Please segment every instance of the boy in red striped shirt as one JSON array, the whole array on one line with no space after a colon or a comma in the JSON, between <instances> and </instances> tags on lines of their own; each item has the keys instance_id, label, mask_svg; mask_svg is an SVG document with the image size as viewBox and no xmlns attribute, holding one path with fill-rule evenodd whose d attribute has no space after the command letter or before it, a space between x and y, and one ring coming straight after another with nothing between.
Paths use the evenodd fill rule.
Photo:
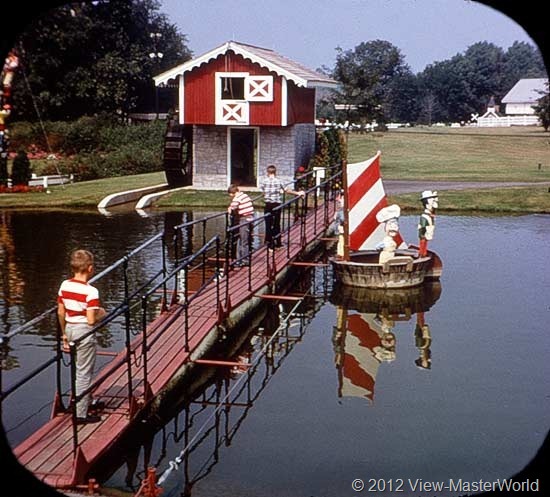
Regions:
<instances>
[{"instance_id":1,"label":"boy in red striped shirt","mask_svg":"<svg viewBox=\"0 0 550 497\"><path fill-rule=\"evenodd\" d=\"M237 185L231 184L228 189L228 194L233 198L228 208L229 214L235 215L237 220L236 224L240 225L239 232L238 249L237 257L238 261L235 265L240 266L249 265L249 262L244 260L248 254L251 243L252 226L249 222L253 220L254 214L254 208L250 197L245 193L240 191Z\"/></svg>"},{"instance_id":2,"label":"boy in red striped shirt","mask_svg":"<svg viewBox=\"0 0 550 497\"><path fill-rule=\"evenodd\" d=\"M88 283L94 271L94 257L89 251L79 249L72 252L70 259L70 265L73 277L62 282L58 294L58 302L57 313L63 336L63 345L66 350L70 341L74 341L88 334L94 325L102 319L107 312L100 306L99 293L97 289ZM91 383L96 357L96 339L93 333L77 343L76 352L76 396L86 390ZM88 410L92 396L88 394L78 402L76 407L77 423L81 424L97 422L101 420L99 416L88 414Z\"/></svg>"}]
</instances>

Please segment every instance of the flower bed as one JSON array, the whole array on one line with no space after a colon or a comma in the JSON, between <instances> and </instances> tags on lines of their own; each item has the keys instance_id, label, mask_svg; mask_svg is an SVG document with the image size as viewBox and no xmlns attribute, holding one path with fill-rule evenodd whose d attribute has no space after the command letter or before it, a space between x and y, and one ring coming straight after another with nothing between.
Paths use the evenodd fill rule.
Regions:
<instances>
[{"instance_id":1,"label":"flower bed","mask_svg":"<svg viewBox=\"0 0 550 497\"><path fill-rule=\"evenodd\" d=\"M16 185L9 187L0 184L0 194L7 193L30 193L43 192L45 191L43 186Z\"/></svg>"}]
</instances>

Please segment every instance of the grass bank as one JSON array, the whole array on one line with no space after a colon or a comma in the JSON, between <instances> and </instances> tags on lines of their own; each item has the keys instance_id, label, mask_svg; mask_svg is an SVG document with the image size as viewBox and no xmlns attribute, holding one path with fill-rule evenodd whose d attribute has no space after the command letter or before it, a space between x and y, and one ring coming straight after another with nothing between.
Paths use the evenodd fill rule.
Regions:
<instances>
[{"instance_id":1,"label":"grass bank","mask_svg":"<svg viewBox=\"0 0 550 497\"><path fill-rule=\"evenodd\" d=\"M550 213L550 193L547 186L537 186L531 187L512 187L497 189L450 190L439 192L439 212L461 212L465 213L475 211L480 213L495 214ZM229 200L225 192L183 191L161 199L157 202L156 207L162 209L175 209L199 207L226 208ZM404 212L418 212L421 206L418 193L389 195L388 202L399 204ZM263 206L262 201L255 201L254 204L257 209Z\"/></svg>"},{"instance_id":2,"label":"grass bank","mask_svg":"<svg viewBox=\"0 0 550 497\"><path fill-rule=\"evenodd\" d=\"M479 213L494 214L515 214L538 213L550 214L550 192L548 186L537 186L531 187L512 187L499 189L451 190L439 192L439 212L462 212L466 213L474 211ZM404 212L418 212L420 204L418 194L401 194L388 197L389 203L397 203Z\"/></svg>"},{"instance_id":3,"label":"grass bank","mask_svg":"<svg viewBox=\"0 0 550 497\"><path fill-rule=\"evenodd\" d=\"M550 213L550 193L547 186L537 185L538 181L550 182L550 133L545 133L541 128L484 128L416 128L363 135L349 135L349 162L357 162L372 156L378 150L382 151L382 174L384 179L426 180L426 187L432 181L510 181L533 182L533 186L526 187L456 190L440 192L440 211L503 213ZM0 194L0 208L26 208L95 207L102 198L111 193L154 185L165 182L164 173L160 172L74 183L63 188L57 186L50 188L50 193ZM163 197L155 205L162 209L174 209L204 207L225 208L229 200L226 192L186 190ZM399 203L403 209L417 211L419 207L418 194L403 194L390 197L390 201ZM261 201L254 204L260 208Z\"/></svg>"},{"instance_id":4,"label":"grass bank","mask_svg":"<svg viewBox=\"0 0 550 497\"><path fill-rule=\"evenodd\" d=\"M87 181L67 184L63 186L58 185L50 187L47 192L40 192L8 194L0 194L0 208L15 208L19 209L36 208L50 208L95 207L106 196L113 193L165 183L165 176L163 172L156 172L144 174Z\"/></svg>"}]
</instances>

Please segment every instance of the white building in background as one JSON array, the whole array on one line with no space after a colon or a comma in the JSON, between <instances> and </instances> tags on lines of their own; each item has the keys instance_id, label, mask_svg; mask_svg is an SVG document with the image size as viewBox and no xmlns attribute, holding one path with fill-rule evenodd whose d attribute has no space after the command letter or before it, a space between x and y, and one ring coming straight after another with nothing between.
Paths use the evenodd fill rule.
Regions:
<instances>
[{"instance_id":1,"label":"white building in background","mask_svg":"<svg viewBox=\"0 0 550 497\"><path fill-rule=\"evenodd\" d=\"M499 106L496 106L492 98L488 105L487 112L477 119L477 126L484 127L503 127L515 126L536 125L540 122L536 115L533 107L542 96L547 89L548 78L530 78L519 80L507 94L503 98L501 102L504 106L504 114L499 112Z\"/></svg>"},{"instance_id":2,"label":"white building in background","mask_svg":"<svg viewBox=\"0 0 550 497\"><path fill-rule=\"evenodd\" d=\"M534 115L534 111L533 107L547 89L548 78L532 78L519 80L509 92L503 97L502 102L505 106L505 114L510 116L515 115Z\"/></svg>"}]
</instances>

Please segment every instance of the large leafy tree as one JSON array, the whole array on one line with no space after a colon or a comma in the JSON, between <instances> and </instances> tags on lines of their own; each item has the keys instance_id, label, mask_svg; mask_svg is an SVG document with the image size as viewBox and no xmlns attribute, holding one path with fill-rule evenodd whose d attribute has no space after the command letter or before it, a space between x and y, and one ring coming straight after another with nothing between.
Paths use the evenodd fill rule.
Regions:
<instances>
[{"instance_id":1,"label":"large leafy tree","mask_svg":"<svg viewBox=\"0 0 550 497\"><path fill-rule=\"evenodd\" d=\"M458 54L448 60L428 65L422 73L418 75L421 92L421 101L423 106L420 114L422 122L445 121L466 121L470 119L472 114L484 110L491 96L500 96L501 89L503 49L487 42L480 42L470 46L464 54Z\"/></svg>"},{"instance_id":2,"label":"large leafy tree","mask_svg":"<svg viewBox=\"0 0 550 497\"><path fill-rule=\"evenodd\" d=\"M114 2L96 2L67 4L34 21L21 36L16 45L21 63L21 77L16 78L13 91L14 118L36 118L35 105L45 119L72 119L80 116L105 112L124 116L131 111L147 106L154 97L152 76L166 68L188 60L191 54L186 45L186 38L158 10L160 4L155 0L121 0ZM150 58L149 53L163 53L163 58ZM151 33L160 33L158 37L152 37Z\"/></svg>"},{"instance_id":3,"label":"large leafy tree","mask_svg":"<svg viewBox=\"0 0 550 497\"><path fill-rule=\"evenodd\" d=\"M392 119L390 114L398 106L391 103L391 94L395 96L395 102L410 99L406 95L398 93L397 81L411 75L409 67L405 64L403 55L397 47L384 40L375 40L361 43L352 50L343 50L338 47L335 67L332 73L332 77L341 83L340 89L334 93L333 99L335 103L347 106L345 119L362 122L369 122L374 119L383 120Z\"/></svg>"},{"instance_id":4,"label":"large leafy tree","mask_svg":"<svg viewBox=\"0 0 550 497\"><path fill-rule=\"evenodd\" d=\"M421 108L419 97L418 78L410 72L407 67L397 73L388 86L383 107L385 116L388 121L399 122L416 122Z\"/></svg>"},{"instance_id":5,"label":"large leafy tree","mask_svg":"<svg viewBox=\"0 0 550 497\"><path fill-rule=\"evenodd\" d=\"M427 123L442 121L446 122L464 119L468 114L469 107L465 107L465 102L470 102L470 89L464 77L465 69L464 61L462 55L457 55L448 60L428 65L423 72L418 75L418 81L420 89L420 121Z\"/></svg>"},{"instance_id":6,"label":"large leafy tree","mask_svg":"<svg viewBox=\"0 0 550 497\"><path fill-rule=\"evenodd\" d=\"M503 70L502 83L503 97L521 78L540 78L547 77L546 71L541 53L530 43L515 41L507 50L504 55L503 62Z\"/></svg>"},{"instance_id":7,"label":"large leafy tree","mask_svg":"<svg viewBox=\"0 0 550 497\"><path fill-rule=\"evenodd\" d=\"M468 89L468 99L464 101L459 108L460 112L456 117L466 121L472 113L481 112L485 111L490 98L494 96L499 100L504 96L502 83L503 75L503 65L504 53L503 49L491 43L485 41L476 43L468 47L461 60L461 69L462 77Z\"/></svg>"}]
</instances>

